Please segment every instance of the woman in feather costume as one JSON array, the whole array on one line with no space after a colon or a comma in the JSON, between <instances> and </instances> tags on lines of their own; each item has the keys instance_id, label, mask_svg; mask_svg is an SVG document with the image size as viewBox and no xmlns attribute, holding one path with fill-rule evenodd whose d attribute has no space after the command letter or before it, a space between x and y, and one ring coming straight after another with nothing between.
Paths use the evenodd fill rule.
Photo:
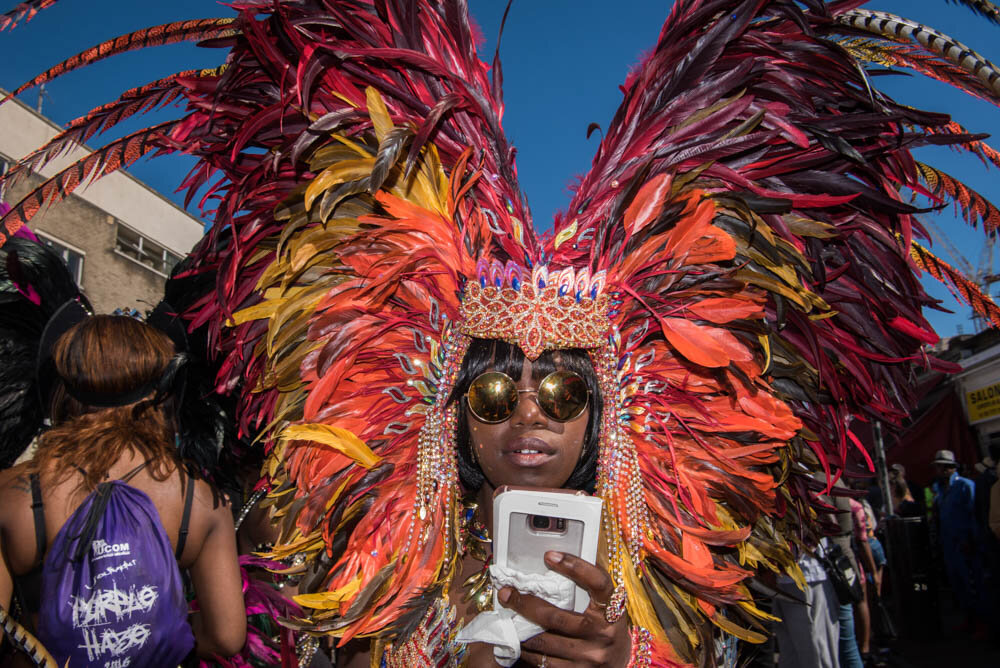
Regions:
<instances>
[{"instance_id":1,"label":"woman in feather costume","mask_svg":"<svg viewBox=\"0 0 1000 668\"><path fill-rule=\"evenodd\" d=\"M262 471L282 534L270 557L302 556L299 603L308 613L285 624L365 646L371 665L459 665L463 649L451 641L464 621L450 602L462 586L464 468L476 465L461 445L459 382L470 349L502 340L533 363L549 351L583 350L599 386L595 491L604 501L604 547L598 561L610 579L605 623L627 625L630 665L713 665L721 634L760 642L767 615L757 608L747 584L756 572L784 572L801 581L792 547L809 543L824 490L808 473L822 469L830 481L871 464L849 426L852 419L898 424L914 404L913 378L923 367L946 368L920 348L936 338L920 311L931 304L916 277L927 270L997 325L1000 313L987 295L915 241L924 236L910 192L937 204L954 199L992 234L999 219L995 206L948 175L915 161L910 150L926 143L949 144L1000 165L995 150L946 116L897 104L874 89L867 66L914 69L996 102L998 70L966 46L905 19L859 8L862 2L691 0L676 1L655 47L623 84L624 98L568 208L548 235L537 234L516 179L512 148L501 131L501 71L478 60L464 4L458 0L236 0L236 16L158 26L102 44L36 77L20 90L114 53L179 40L201 40L230 49L226 64L213 71L186 71L133 89L80 119L10 170L9 180L131 114L179 97L187 103L184 115L111 142L43 184L2 220L9 236L44 204L151 151L193 153L200 161L183 185L192 193L207 183L216 207L212 229L194 251L185 276L211 286L189 296L183 315L218 354L217 392L237 397L240 432L261 437L268 456ZM530 665L606 665L557 632L523 650ZM9 22L51 0L34 0L9 13ZM974 0L968 5L995 21L994 5Z\"/></svg>"}]
</instances>

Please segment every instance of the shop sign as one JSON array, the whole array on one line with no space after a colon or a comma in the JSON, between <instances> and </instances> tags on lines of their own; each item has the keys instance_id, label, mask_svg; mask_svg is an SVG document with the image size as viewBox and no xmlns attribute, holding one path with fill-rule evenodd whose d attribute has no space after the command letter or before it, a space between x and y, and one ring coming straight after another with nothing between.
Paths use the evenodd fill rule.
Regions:
<instances>
[{"instance_id":1,"label":"shop sign","mask_svg":"<svg viewBox=\"0 0 1000 668\"><path fill-rule=\"evenodd\" d=\"M993 418L1000 417L1000 381L993 384L967 392L966 397L966 402L970 424Z\"/></svg>"}]
</instances>

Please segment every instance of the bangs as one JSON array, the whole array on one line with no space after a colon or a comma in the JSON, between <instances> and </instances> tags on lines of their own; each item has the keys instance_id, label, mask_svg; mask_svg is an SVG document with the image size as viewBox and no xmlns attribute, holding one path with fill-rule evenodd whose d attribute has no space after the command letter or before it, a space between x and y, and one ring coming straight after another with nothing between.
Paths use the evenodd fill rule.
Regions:
<instances>
[{"instance_id":1,"label":"bangs","mask_svg":"<svg viewBox=\"0 0 1000 668\"><path fill-rule=\"evenodd\" d=\"M498 339L473 339L466 354L469 373L473 378L491 369L507 375L516 381L520 381L526 356L519 346ZM580 349L545 350L532 365L532 380L539 381L555 371L572 371L584 377L595 374L587 351Z\"/></svg>"}]
</instances>

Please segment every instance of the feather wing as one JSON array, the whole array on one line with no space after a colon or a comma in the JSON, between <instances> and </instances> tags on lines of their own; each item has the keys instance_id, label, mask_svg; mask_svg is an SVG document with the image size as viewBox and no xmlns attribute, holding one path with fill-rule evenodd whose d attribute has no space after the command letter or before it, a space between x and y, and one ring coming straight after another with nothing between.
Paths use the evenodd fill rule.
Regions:
<instances>
[{"instance_id":1,"label":"feather wing","mask_svg":"<svg viewBox=\"0 0 1000 668\"><path fill-rule=\"evenodd\" d=\"M986 0L948 0L949 3L964 6L979 15L987 19L992 23L1000 25L1000 9L993 3Z\"/></svg>"},{"instance_id":2,"label":"feather wing","mask_svg":"<svg viewBox=\"0 0 1000 668\"><path fill-rule=\"evenodd\" d=\"M617 553L639 558L624 570L631 616L653 632L656 655L675 661L708 663L713 625L753 640L756 611L744 580L758 567L800 575L789 550L815 518L817 484L797 464L838 475L865 465L866 455L848 426L853 419L899 421L912 403L912 373L926 359L919 346L935 337L920 312L931 301L921 290L914 269L949 275L942 264L912 256L911 238L922 233L899 189L922 187L909 147L928 142L953 143L990 159L979 136L957 131L946 116L904 107L874 93L861 63L833 39L878 29L879 38L916 40L914 49L895 49L910 65L993 97L996 70L955 41L901 19L810 3L678 0L653 51L624 83L624 99L569 207L544 245L536 239L501 123L500 73L478 60L464 1L344 2L241 0L235 20L174 29L177 39L220 37L231 46L226 69L174 78L188 106L185 116L148 135L103 148L21 204L12 221L91 174L100 174L144 145L189 152L200 160L183 184L190 196L206 185L215 222L176 281L196 282L183 315L216 354L215 390L234 399L240 438L265 444L265 473L284 533L273 556L304 553L315 575L304 583L305 628L342 637L405 635L449 579L455 552L454 499L416 487L420 429L449 391L446 344L464 279L541 265L585 271L613 293L621 423L637 454L634 463L601 472ZM150 91L88 116L77 131L87 131L161 93ZM42 74L39 80L111 52L168 38L140 34ZM455 486L447 463L424 484L445 491ZM440 521L432 533L414 519L418 506Z\"/></svg>"},{"instance_id":3,"label":"feather wing","mask_svg":"<svg viewBox=\"0 0 1000 668\"><path fill-rule=\"evenodd\" d=\"M937 30L892 14L884 12L856 9L837 14L836 20L841 24L862 32L880 35L893 40L906 41L913 40L929 52L943 58L970 73L996 94L1000 93L1000 71L987 59L961 42Z\"/></svg>"},{"instance_id":4,"label":"feather wing","mask_svg":"<svg viewBox=\"0 0 1000 668\"><path fill-rule=\"evenodd\" d=\"M40 400L36 369L39 340L50 317L70 299L78 299L89 308L64 261L55 251L40 243L16 236L0 249L0 351L5 362L0 368L0 470L11 466L29 445L42 426L45 411Z\"/></svg>"},{"instance_id":5,"label":"feather wing","mask_svg":"<svg viewBox=\"0 0 1000 668\"><path fill-rule=\"evenodd\" d=\"M920 346L937 339L920 310L933 304L917 283L915 265L946 281L981 312L995 314L995 307L955 271L910 249L912 237L924 233L900 190L908 188L958 200L967 216L992 231L994 207L964 186L916 163L908 149L929 142L955 145L990 161L991 149L947 117L906 107L873 90L864 62L912 68L997 103L995 68L954 39L900 18L866 11L798 9L779 2L677 1L654 50L630 74L623 87L624 98L566 212L558 216L547 251L551 263L607 272L607 285L617 293L618 328L626 354L619 362L622 376L630 380L625 401L650 514L635 527L624 497L611 501L626 536L640 536L648 557L642 566L650 582L674 582L657 593L671 610L683 610L685 595L713 605L689 612L684 621L694 629L724 607L734 620L753 605L739 573L741 566L797 573L787 547L814 518L817 483L787 465L790 461L835 476L871 465L848 426L855 419L900 423L914 403L912 376L927 360ZM704 637L670 633L678 615L657 608L656 636L670 641L679 658L695 663L707 660ZM847 26L888 38L837 43Z\"/></svg>"}]
</instances>

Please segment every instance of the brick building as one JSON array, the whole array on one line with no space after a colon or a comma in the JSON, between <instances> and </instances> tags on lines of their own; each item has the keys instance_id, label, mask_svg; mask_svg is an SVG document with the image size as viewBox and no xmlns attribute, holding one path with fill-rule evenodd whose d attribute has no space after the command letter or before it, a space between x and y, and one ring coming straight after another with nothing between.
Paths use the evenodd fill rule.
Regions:
<instances>
[{"instance_id":1,"label":"brick building","mask_svg":"<svg viewBox=\"0 0 1000 668\"><path fill-rule=\"evenodd\" d=\"M131 307L144 312L160 299L165 279L171 269L203 235L203 223L128 173L116 172L77 190L66 199L38 213L29 225L32 231L48 244L61 252L97 312L109 312L119 307ZM0 106L0 159L3 170L56 135L62 129L15 98ZM31 189L84 155L84 149L75 148L21 182L0 192L2 200L12 205Z\"/></svg>"}]
</instances>

